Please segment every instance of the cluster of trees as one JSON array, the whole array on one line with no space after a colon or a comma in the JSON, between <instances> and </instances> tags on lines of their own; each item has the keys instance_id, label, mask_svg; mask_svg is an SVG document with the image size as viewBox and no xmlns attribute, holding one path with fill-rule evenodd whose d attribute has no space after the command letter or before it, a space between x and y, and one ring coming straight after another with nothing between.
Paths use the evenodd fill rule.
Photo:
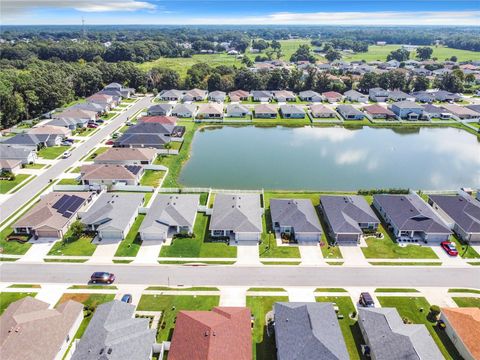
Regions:
<instances>
[{"instance_id":1,"label":"cluster of trees","mask_svg":"<svg viewBox=\"0 0 480 360\"><path fill-rule=\"evenodd\" d=\"M291 62L306 61L310 62L311 63L315 63L316 59L310 48L310 46L306 44L304 44L299 46L297 50L291 55L290 60Z\"/></svg>"},{"instance_id":2,"label":"cluster of trees","mask_svg":"<svg viewBox=\"0 0 480 360\"><path fill-rule=\"evenodd\" d=\"M327 41L319 39L312 40L311 43L313 46L322 47L323 45L324 52L328 51L329 48L343 50L352 50L355 52L367 52L368 50L369 43L364 41L360 41L349 38L334 38Z\"/></svg>"}]
</instances>

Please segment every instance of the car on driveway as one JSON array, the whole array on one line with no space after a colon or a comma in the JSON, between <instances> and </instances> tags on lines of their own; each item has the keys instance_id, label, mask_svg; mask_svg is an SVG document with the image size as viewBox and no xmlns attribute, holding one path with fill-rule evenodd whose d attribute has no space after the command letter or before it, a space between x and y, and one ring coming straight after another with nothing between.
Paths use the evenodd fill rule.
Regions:
<instances>
[{"instance_id":1,"label":"car on driveway","mask_svg":"<svg viewBox=\"0 0 480 360\"><path fill-rule=\"evenodd\" d=\"M108 284L112 284L115 280L115 276L113 273L103 272L94 272L91 276L91 282L95 284L98 283Z\"/></svg>"},{"instance_id":2,"label":"car on driveway","mask_svg":"<svg viewBox=\"0 0 480 360\"><path fill-rule=\"evenodd\" d=\"M90 123L86 126L89 128L98 128L98 125L94 123Z\"/></svg>"},{"instance_id":3,"label":"car on driveway","mask_svg":"<svg viewBox=\"0 0 480 360\"><path fill-rule=\"evenodd\" d=\"M455 245L455 243L448 241L443 241L441 244L441 246L448 255L453 257L458 256L458 251Z\"/></svg>"},{"instance_id":4,"label":"car on driveway","mask_svg":"<svg viewBox=\"0 0 480 360\"><path fill-rule=\"evenodd\" d=\"M372 297L371 296L368 292L363 292L360 294L359 303L362 307L375 307L375 304Z\"/></svg>"},{"instance_id":5,"label":"car on driveway","mask_svg":"<svg viewBox=\"0 0 480 360\"><path fill-rule=\"evenodd\" d=\"M109 140L104 143L107 145L114 145L114 141L113 140Z\"/></svg>"},{"instance_id":6,"label":"car on driveway","mask_svg":"<svg viewBox=\"0 0 480 360\"><path fill-rule=\"evenodd\" d=\"M130 294L126 294L122 296L121 301L121 302L130 303L128 304L132 303L132 295Z\"/></svg>"}]
</instances>

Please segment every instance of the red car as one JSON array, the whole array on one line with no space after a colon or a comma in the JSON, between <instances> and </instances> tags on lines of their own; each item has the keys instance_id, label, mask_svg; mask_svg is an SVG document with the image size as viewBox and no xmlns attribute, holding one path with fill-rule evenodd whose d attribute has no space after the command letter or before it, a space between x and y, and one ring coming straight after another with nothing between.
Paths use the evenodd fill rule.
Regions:
<instances>
[{"instance_id":1,"label":"red car","mask_svg":"<svg viewBox=\"0 0 480 360\"><path fill-rule=\"evenodd\" d=\"M107 145L113 145L114 143L114 141L113 140L109 140L104 143Z\"/></svg>"},{"instance_id":2,"label":"red car","mask_svg":"<svg viewBox=\"0 0 480 360\"><path fill-rule=\"evenodd\" d=\"M111 273L105 272L94 272L91 276L91 280L90 278L91 283L95 284L97 283L112 284L115 280L115 275Z\"/></svg>"},{"instance_id":3,"label":"red car","mask_svg":"<svg viewBox=\"0 0 480 360\"><path fill-rule=\"evenodd\" d=\"M89 128L98 128L98 125L93 123L91 123L86 126Z\"/></svg>"},{"instance_id":4,"label":"red car","mask_svg":"<svg viewBox=\"0 0 480 360\"><path fill-rule=\"evenodd\" d=\"M454 243L449 241L445 241L441 243L441 246L445 251L448 255L452 256L456 256L458 255L458 251Z\"/></svg>"}]
</instances>

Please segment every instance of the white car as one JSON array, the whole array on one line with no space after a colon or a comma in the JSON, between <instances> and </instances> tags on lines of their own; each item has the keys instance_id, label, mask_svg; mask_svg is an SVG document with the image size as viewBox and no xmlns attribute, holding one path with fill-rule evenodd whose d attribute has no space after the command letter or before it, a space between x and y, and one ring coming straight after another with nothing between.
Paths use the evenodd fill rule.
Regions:
<instances>
[{"instance_id":1,"label":"white car","mask_svg":"<svg viewBox=\"0 0 480 360\"><path fill-rule=\"evenodd\" d=\"M71 156L71 152L69 151L65 151L62 156L62 158L66 159L67 158Z\"/></svg>"}]
</instances>

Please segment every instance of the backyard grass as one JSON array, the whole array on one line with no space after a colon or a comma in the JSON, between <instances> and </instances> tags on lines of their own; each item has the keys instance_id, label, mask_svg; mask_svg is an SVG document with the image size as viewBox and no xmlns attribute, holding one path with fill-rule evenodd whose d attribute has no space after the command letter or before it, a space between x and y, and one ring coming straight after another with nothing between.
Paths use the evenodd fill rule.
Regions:
<instances>
[{"instance_id":1,"label":"backyard grass","mask_svg":"<svg viewBox=\"0 0 480 360\"><path fill-rule=\"evenodd\" d=\"M323 296L315 298L317 302L328 302L335 303L339 309L339 313L343 315L344 319L338 319L339 324L351 359L362 359L364 358L361 353L361 349L360 345L364 343L363 337L360 330L357 320L351 318L350 316L356 309L350 297L346 296Z\"/></svg>"},{"instance_id":2,"label":"backyard grass","mask_svg":"<svg viewBox=\"0 0 480 360\"><path fill-rule=\"evenodd\" d=\"M85 160L88 161L92 161L96 158L95 157L105 152L110 148L108 147L99 147L95 149L94 150Z\"/></svg>"},{"instance_id":3,"label":"backyard grass","mask_svg":"<svg viewBox=\"0 0 480 360\"><path fill-rule=\"evenodd\" d=\"M80 183L79 181L73 178L63 178L65 179L61 179L58 183L58 185L79 185Z\"/></svg>"},{"instance_id":4,"label":"backyard grass","mask_svg":"<svg viewBox=\"0 0 480 360\"><path fill-rule=\"evenodd\" d=\"M159 185L160 181L164 176L165 175L165 171L157 170L145 170L145 171L140 181L140 185L145 186L149 186L156 187Z\"/></svg>"},{"instance_id":5,"label":"backyard grass","mask_svg":"<svg viewBox=\"0 0 480 360\"><path fill-rule=\"evenodd\" d=\"M35 297L37 293L31 292L18 292L20 293L12 292L0 292L0 316L7 309L10 304L16 301L28 296Z\"/></svg>"},{"instance_id":6,"label":"backyard grass","mask_svg":"<svg viewBox=\"0 0 480 360\"><path fill-rule=\"evenodd\" d=\"M66 151L70 149L70 146L54 146L52 147L45 147L38 151L38 156L45 159L56 159Z\"/></svg>"},{"instance_id":7,"label":"backyard grass","mask_svg":"<svg viewBox=\"0 0 480 360\"><path fill-rule=\"evenodd\" d=\"M132 226L124 240L120 244L115 254L115 257L135 257L139 250L142 242L140 238L139 229L145 217L145 214L139 214L135 220Z\"/></svg>"},{"instance_id":8,"label":"backyard grass","mask_svg":"<svg viewBox=\"0 0 480 360\"><path fill-rule=\"evenodd\" d=\"M445 331L435 326L435 323L430 322L427 318L429 311L430 305L424 297L397 297L390 296L386 297L377 297L382 307L393 307L397 309L401 317L407 320L411 323L418 324L424 324L442 353L446 359L461 359L460 355L448 337Z\"/></svg>"},{"instance_id":9,"label":"backyard grass","mask_svg":"<svg viewBox=\"0 0 480 360\"><path fill-rule=\"evenodd\" d=\"M266 314L273 310L273 305L277 302L288 302L288 296L247 296L246 302L246 306L250 308L251 312L254 317L253 338L253 358L259 360L276 360L276 351L274 335L270 333L269 337L267 333L266 319Z\"/></svg>"},{"instance_id":10,"label":"backyard grass","mask_svg":"<svg viewBox=\"0 0 480 360\"><path fill-rule=\"evenodd\" d=\"M456 304L460 307L476 307L480 308L480 298L468 297L452 297L452 298Z\"/></svg>"},{"instance_id":11,"label":"backyard grass","mask_svg":"<svg viewBox=\"0 0 480 360\"><path fill-rule=\"evenodd\" d=\"M219 296L212 296L166 295L143 295L141 298L136 311L161 311L160 329L157 335L157 342L171 340L175 324L177 313L182 310L197 310L210 311L213 307L218 306L220 298Z\"/></svg>"},{"instance_id":12,"label":"backyard grass","mask_svg":"<svg viewBox=\"0 0 480 360\"><path fill-rule=\"evenodd\" d=\"M9 225L0 232L0 249L2 254L18 255L22 255L26 253L31 246L31 244L27 243L20 243L16 241L7 241L7 237L13 234L13 228Z\"/></svg>"},{"instance_id":13,"label":"backyard grass","mask_svg":"<svg viewBox=\"0 0 480 360\"><path fill-rule=\"evenodd\" d=\"M202 213L198 213L196 219L194 227L194 238L175 238L170 246L162 246L160 253L160 257L196 257L200 258L204 257L213 258L235 258L237 253L236 247L232 247L224 243L216 242L208 242L209 238L209 233L208 229L209 217Z\"/></svg>"},{"instance_id":14,"label":"backyard grass","mask_svg":"<svg viewBox=\"0 0 480 360\"><path fill-rule=\"evenodd\" d=\"M33 175L23 174L16 174L14 180L0 180L0 194L5 194L12 190L15 187Z\"/></svg>"},{"instance_id":15,"label":"backyard grass","mask_svg":"<svg viewBox=\"0 0 480 360\"><path fill-rule=\"evenodd\" d=\"M97 246L92 243L93 237L85 234L78 239L72 237L68 231L63 240L56 242L47 255L70 256L91 256L94 252Z\"/></svg>"}]
</instances>

